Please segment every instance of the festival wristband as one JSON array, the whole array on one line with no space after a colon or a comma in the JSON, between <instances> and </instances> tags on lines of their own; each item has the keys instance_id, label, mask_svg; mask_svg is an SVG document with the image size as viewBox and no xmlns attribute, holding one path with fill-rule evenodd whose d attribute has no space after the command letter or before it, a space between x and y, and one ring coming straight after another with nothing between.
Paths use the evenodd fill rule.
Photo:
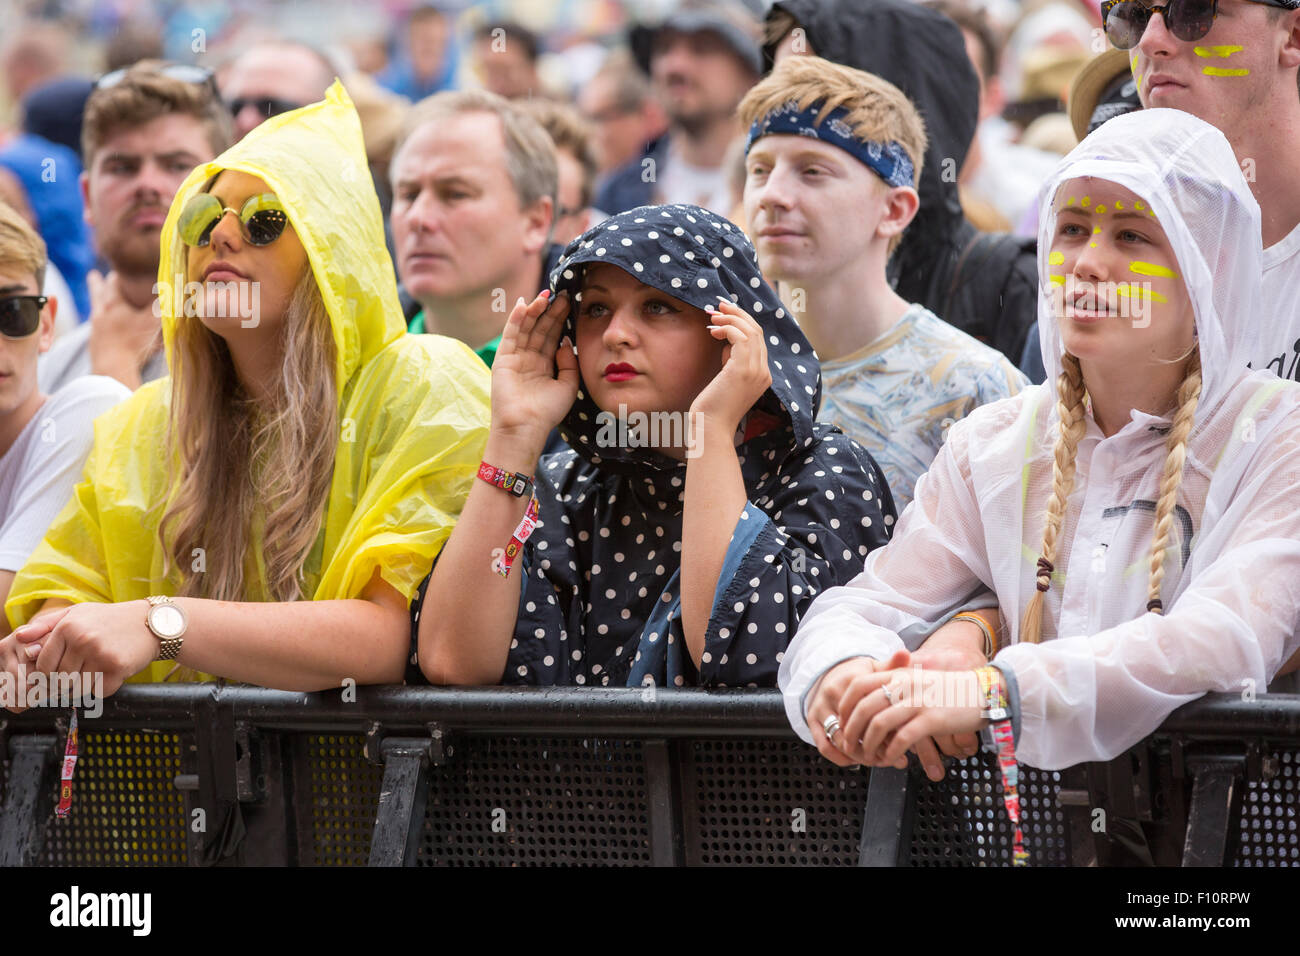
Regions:
<instances>
[{"instance_id":1,"label":"festival wristband","mask_svg":"<svg viewBox=\"0 0 1300 956\"><path fill-rule=\"evenodd\" d=\"M75 706L71 713L69 728L65 744L65 754L61 769L60 782L60 794L58 803L55 809L56 816L60 818L67 817L71 808L73 789L73 779L78 756L78 735L77 716Z\"/></svg>"},{"instance_id":2,"label":"festival wristband","mask_svg":"<svg viewBox=\"0 0 1300 956\"><path fill-rule=\"evenodd\" d=\"M1013 866L1027 866L1028 856L1025 850L1021 822L1021 807L1018 792L1018 766L1015 756L1015 743L1008 698L1002 673L997 667L989 665L976 670L985 703L985 709L981 711L981 717L992 721L990 729L996 749L1003 787L1003 797L1009 818L1014 827Z\"/></svg>"},{"instance_id":3,"label":"festival wristband","mask_svg":"<svg viewBox=\"0 0 1300 956\"><path fill-rule=\"evenodd\" d=\"M539 512L539 503L535 495L530 495L529 504L523 517L512 534L510 541L500 556L493 559L493 570L502 577L508 577L513 564L524 545L535 529Z\"/></svg>"},{"instance_id":4,"label":"festival wristband","mask_svg":"<svg viewBox=\"0 0 1300 956\"><path fill-rule=\"evenodd\" d=\"M532 491L534 484L534 479L530 476L520 473L512 473L482 461L477 472L477 477L520 498Z\"/></svg>"}]
</instances>

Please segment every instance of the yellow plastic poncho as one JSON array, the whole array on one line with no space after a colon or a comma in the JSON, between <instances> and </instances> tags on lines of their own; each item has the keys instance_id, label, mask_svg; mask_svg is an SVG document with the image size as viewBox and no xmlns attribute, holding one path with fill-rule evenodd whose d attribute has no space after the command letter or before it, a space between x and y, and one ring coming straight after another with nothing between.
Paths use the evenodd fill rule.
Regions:
<instances>
[{"instance_id":1,"label":"yellow plastic poncho","mask_svg":"<svg viewBox=\"0 0 1300 956\"><path fill-rule=\"evenodd\" d=\"M280 199L307 253L331 320L336 348L340 435L322 529L303 569L303 594L317 600L356 598L378 568L382 578L410 601L456 523L480 462L489 424L489 371L465 344L443 336L406 334L378 204L369 176L357 113L338 81L323 101L270 119L212 162L195 169L180 188L163 227L159 285L165 292L184 271L184 247L176 233L180 209L217 172L236 169L262 178ZM180 466L164 460L172 380L167 378L147 384L96 421L94 446L75 492L14 582L5 609L12 623L26 623L48 598L74 602L122 602L178 592L182 580L174 565L167 576L156 530ZM177 318L173 294L160 295L165 347L171 367ZM256 530L250 564L262 574L250 579L248 600L269 600ZM137 675L137 680L160 680L172 667L159 662Z\"/></svg>"}]
</instances>

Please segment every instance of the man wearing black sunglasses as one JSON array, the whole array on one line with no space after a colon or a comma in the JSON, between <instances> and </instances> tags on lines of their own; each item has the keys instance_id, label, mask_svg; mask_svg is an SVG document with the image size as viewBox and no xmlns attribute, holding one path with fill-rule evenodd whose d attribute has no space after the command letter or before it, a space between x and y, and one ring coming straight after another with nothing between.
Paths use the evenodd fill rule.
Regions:
<instances>
[{"instance_id":1,"label":"man wearing black sunglasses","mask_svg":"<svg viewBox=\"0 0 1300 956\"><path fill-rule=\"evenodd\" d=\"M1300 381L1300 176L1296 175L1296 156L1300 154L1300 96L1296 88L1300 65L1300 0L1173 0L1166 5L1142 5L1133 0L1109 0L1101 5L1110 42L1128 52L1144 108L1167 107L1185 110L1218 127L1229 140L1262 211L1264 255L1263 291L1266 307L1261 318L1261 341L1251 366L1271 369L1284 378Z\"/></svg>"},{"instance_id":2,"label":"man wearing black sunglasses","mask_svg":"<svg viewBox=\"0 0 1300 956\"><path fill-rule=\"evenodd\" d=\"M37 358L53 342L57 300L40 294L47 262L44 243L26 221L8 205L0 202L0 603L8 594L15 575L39 543L52 519L69 499L92 443L94 418L130 394L123 385L107 377L86 376L48 397L37 386ZM0 632L8 632L8 625L0 620Z\"/></svg>"},{"instance_id":3,"label":"man wearing black sunglasses","mask_svg":"<svg viewBox=\"0 0 1300 956\"><path fill-rule=\"evenodd\" d=\"M337 71L322 53L304 44L285 42L250 47L219 72L219 83L222 95L234 119L236 140L242 139L246 134L271 117L322 100Z\"/></svg>"}]
</instances>

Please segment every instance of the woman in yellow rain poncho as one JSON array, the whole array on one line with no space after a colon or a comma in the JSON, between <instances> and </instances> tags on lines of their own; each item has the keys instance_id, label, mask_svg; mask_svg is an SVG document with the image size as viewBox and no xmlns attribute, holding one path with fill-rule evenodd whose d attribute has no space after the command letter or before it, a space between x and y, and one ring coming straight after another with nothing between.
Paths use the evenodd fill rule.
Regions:
<instances>
[{"instance_id":1,"label":"woman in yellow rain poncho","mask_svg":"<svg viewBox=\"0 0 1300 956\"><path fill-rule=\"evenodd\" d=\"M355 109L337 81L322 102L271 119L211 163L194 170L179 190L162 231L159 297L170 378L149 384L96 422L94 447L75 493L15 581L4 610L20 628L0 642L0 670L103 673L108 694L125 679L160 681L179 663L182 675L206 674L294 691L401 680L408 651L409 603L458 518L483 450L489 421L489 372L465 345L445 337L406 335ZM157 597L174 596L179 613Z\"/></svg>"}]
</instances>

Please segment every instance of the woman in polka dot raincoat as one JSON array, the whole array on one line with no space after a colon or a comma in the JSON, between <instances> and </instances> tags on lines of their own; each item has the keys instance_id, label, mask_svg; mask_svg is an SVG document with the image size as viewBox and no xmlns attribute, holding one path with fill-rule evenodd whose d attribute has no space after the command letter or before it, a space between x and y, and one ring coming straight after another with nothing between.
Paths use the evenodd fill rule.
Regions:
<instances>
[{"instance_id":1,"label":"woman in polka dot raincoat","mask_svg":"<svg viewBox=\"0 0 1300 956\"><path fill-rule=\"evenodd\" d=\"M435 684L772 686L800 615L816 595L859 574L868 553L888 540L896 511L884 480L868 453L832 426L814 421L821 398L820 366L799 327L759 272L751 243L735 225L694 205L640 207L604 221L570 243L552 275L552 289L513 310L493 369L492 424L480 477L412 615L420 669ZM529 536L527 483L548 434L555 426L568 446L535 465L536 527Z\"/></svg>"}]
</instances>

